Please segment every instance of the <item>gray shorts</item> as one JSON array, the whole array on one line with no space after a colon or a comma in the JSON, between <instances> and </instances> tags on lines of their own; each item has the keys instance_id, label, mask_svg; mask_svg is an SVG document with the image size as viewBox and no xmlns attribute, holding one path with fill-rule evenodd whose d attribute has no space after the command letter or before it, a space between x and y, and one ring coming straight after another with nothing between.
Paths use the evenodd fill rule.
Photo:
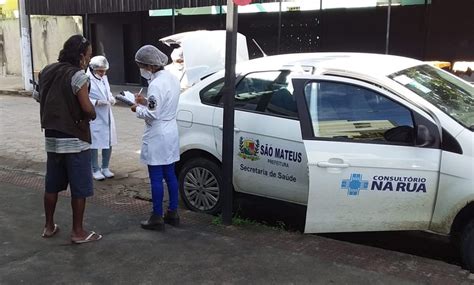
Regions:
<instances>
[{"instance_id":1,"label":"gray shorts","mask_svg":"<svg viewBox=\"0 0 474 285\"><path fill-rule=\"evenodd\" d=\"M66 190L69 183L72 198L85 198L93 195L93 184L91 166L91 154L90 149L79 153L69 153L65 154L49 152L47 154L47 168L45 184L45 191L48 193L57 193Z\"/></svg>"}]
</instances>

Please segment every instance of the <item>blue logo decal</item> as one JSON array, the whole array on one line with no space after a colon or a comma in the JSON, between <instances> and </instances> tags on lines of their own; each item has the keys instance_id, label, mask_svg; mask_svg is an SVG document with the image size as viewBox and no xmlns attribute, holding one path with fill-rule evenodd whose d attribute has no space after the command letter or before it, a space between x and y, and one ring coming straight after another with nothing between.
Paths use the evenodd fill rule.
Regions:
<instances>
[{"instance_id":1,"label":"blue logo decal","mask_svg":"<svg viewBox=\"0 0 474 285\"><path fill-rule=\"evenodd\" d=\"M362 180L362 175L360 174L353 174L355 173L351 174L350 179L344 179L341 184L341 189L346 190L348 191L348 195L351 196L355 196L359 195L359 191L362 190L368 190L368 184L369 184L367 180Z\"/></svg>"}]
</instances>

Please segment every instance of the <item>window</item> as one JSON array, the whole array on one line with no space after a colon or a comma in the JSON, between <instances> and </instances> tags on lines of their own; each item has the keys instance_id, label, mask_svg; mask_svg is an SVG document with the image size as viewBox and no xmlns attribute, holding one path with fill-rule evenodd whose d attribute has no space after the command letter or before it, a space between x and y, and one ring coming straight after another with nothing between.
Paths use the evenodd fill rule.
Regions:
<instances>
[{"instance_id":1,"label":"window","mask_svg":"<svg viewBox=\"0 0 474 285\"><path fill-rule=\"evenodd\" d=\"M306 85L305 92L306 101L308 106L312 123L314 134L317 137L349 139L351 140L382 141L413 145L414 143L414 127L412 115L409 109L373 91L353 85L343 83L327 82L314 82Z\"/></svg>"},{"instance_id":2,"label":"window","mask_svg":"<svg viewBox=\"0 0 474 285\"><path fill-rule=\"evenodd\" d=\"M235 108L238 109L264 113L281 116L296 118L298 118L297 107L295 99L293 95L293 89L291 85L290 71L268 71L266 72L261 72L251 73L247 75L240 81L236 87L235 102Z\"/></svg>"},{"instance_id":3,"label":"window","mask_svg":"<svg viewBox=\"0 0 474 285\"><path fill-rule=\"evenodd\" d=\"M265 72L257 72L248 74L237 84L235 94L235 109L245 110L293 118L298 118L297 105L293 93L293 89L291 83L291 71L267 71ZM222 94L220 93L224 85L224 78L212 83L203 89L200 93L201 102L205 104L217 105L221 103Z\"/></svg>"},{"instance_id":4,"label":"window","mask_svg":"<svg viewBox=\"0 0 474 285\"><path fill-rule=\"evenodd\" d=\"M474 87L452 75L428 65L417 66L392 74L389 77L407 88L423 98L472 131L474 131Z\"/></svg>"},{"instance_id":5,"label":"window","mask_svg":"<svg viewBox=\"0 0 474 285\"><path fill-rule=\"evenodd\" d=\"M200 91L200 98L202 103L207 104L215 105L219 104L222 95L220 92L222 89L224 85L224 80L222 79L212 83Z\"/></svg>"}]
</instances>

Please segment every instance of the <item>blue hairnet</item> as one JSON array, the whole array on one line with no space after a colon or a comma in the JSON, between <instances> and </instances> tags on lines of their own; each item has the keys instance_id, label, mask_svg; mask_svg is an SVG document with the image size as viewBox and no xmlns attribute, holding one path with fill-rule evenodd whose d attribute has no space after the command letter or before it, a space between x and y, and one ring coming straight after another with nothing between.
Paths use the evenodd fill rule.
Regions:
<instances>
[{"instance_id":1,"label":"blue hairnet","mask_svg":"<svg viewBox=\"0 0 474 285\"><path fill-rule=\"evenodd\" d=\"M139 63L150 65L160 66L164 66L168 63L168 59L167 55L166 55L157 48L151 45L145 45L138 50L135 56L135 61Z\"/></svg>"}]
</instances>

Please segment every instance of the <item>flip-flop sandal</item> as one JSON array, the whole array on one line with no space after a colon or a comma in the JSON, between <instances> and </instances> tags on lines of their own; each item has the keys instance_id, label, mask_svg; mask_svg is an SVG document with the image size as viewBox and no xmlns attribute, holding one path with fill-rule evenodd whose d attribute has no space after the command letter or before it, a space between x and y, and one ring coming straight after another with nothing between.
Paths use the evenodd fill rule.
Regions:
<instances>
[{"instance_id":1,"label":"flip-flop sandal","mask_svg":"<svg viewBox=\"0 0 474 285\"><path fill-rule=\"evenodd\" d=\"M97 241L101 240L103 236L93 231L91 231L88 236L84 239L80 240L71 240L72 243L77 244L81 244L90 242ZM98 237L93 239L94 236L96 236Z\"/></svg>"},{"instance_id":2,"label":"flip-flop sandal","mask_svg":"<svg viewBox=\"0 0 474 285\"><path fill-rule=\"evenodd\" d=\"M57 234L59 232L59 228L58 224L54 224L54 227L52 232L47 234L46 232L47 230L46 228L44 229L42 235L40 235L44 238L50 238Z\"/></svg>"}]
</instances>

